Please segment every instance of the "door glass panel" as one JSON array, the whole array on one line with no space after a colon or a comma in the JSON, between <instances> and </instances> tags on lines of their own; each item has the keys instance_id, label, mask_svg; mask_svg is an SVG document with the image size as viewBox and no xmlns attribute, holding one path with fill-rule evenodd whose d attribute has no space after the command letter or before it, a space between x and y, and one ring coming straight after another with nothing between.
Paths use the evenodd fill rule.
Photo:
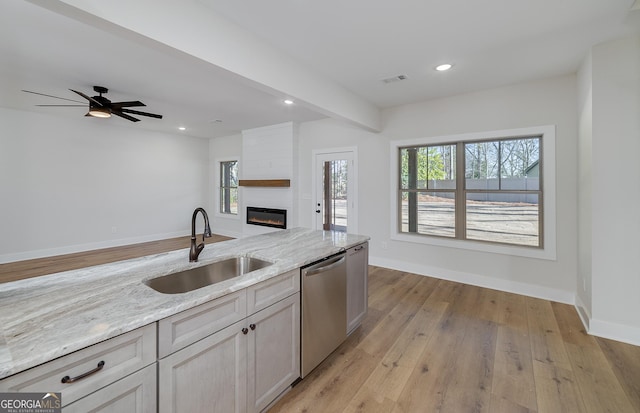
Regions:
<instances>
[{"instance_id":1,"label":"door glass panel","mask_svg":"<svg viewBox=\"0 0 640 413\"><path fill-rule=\"evenodd\" d=\"M347 231L348 218L347 209L347 204L348 160L332 160L330 161L325 161L323 165L323 203L322 207L323 223L323 230Z\"/></svg>"}]
</instances>

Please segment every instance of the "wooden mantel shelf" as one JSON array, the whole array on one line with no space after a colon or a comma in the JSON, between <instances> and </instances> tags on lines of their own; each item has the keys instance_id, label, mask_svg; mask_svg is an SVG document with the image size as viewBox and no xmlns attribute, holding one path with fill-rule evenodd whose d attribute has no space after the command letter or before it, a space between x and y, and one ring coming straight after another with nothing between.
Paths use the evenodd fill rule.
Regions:
<instances>
[{"instance_id":1,"label":"wooden mantel shelf","mask_svg":"<svg viewBox=\"0 0 640 413\"><path fill-rule=\"evenodd\" d=\"M290 187L290 179L261 179L259 180L239 180L239 186L254 187Z\"/></svg>"}]
</instances>

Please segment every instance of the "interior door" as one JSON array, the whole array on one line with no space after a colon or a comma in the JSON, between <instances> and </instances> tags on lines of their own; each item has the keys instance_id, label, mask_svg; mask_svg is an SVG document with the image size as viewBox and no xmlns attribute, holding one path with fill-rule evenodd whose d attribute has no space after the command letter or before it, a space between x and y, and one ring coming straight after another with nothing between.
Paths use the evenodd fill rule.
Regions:
<instances>
[{"instance_id":1,"label":"interior door","mask_svg":"<svg viewBox=\"0 0 640 413\"><path fill-rule=\"evenodd\" d=\"M314 202L315 210L315 225L316 229L330 230L357 233L356 201L355 197L357 181L355 159L355 151L316 153L315 158L315 198Z\"/></svg>"}]
</instances>

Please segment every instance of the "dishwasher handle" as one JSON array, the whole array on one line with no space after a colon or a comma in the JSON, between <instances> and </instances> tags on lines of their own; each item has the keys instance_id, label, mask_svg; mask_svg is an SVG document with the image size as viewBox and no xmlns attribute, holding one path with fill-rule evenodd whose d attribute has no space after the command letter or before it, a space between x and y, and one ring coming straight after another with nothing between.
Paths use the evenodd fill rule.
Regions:
<instances>
[{"instance_id":1,"label":"dishwasher handle","mask_svg":"<svg viewBox=\"0 0 640 413\"><path fill-rule=\"evenodd\" d=\"M323 266L306 270L305 276L311 276L319 274L330 270L343 264L346 259L344 255L343 256L334 258L328 263L323 262Z\"/></svg>"}]
</instances>

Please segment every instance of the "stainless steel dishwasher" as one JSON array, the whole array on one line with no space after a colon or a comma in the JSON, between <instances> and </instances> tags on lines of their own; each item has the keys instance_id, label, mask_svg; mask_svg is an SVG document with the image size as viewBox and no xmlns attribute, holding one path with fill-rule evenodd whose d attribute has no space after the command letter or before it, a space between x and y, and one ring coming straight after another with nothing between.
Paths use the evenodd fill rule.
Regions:
<instances>
[{"instance_id":1,"label":"stainless steel dishwasher","mask_svg":"<svg viewBox=\"0 0 640 413\"><path fill-rule=\"evenodd\" d=\"M302 304L301 373L301 377L305 377L346 339L346 254L342 252L305 267L301 268Z\"/></svg>"}]
</instances>

